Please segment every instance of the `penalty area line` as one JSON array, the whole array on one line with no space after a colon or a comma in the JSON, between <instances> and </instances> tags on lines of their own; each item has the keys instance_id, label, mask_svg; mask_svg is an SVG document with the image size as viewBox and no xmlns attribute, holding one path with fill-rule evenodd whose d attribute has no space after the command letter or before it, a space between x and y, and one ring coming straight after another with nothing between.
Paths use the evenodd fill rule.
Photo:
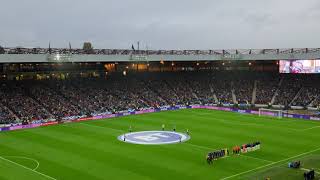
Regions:
<instances>
[{"instance_id":1,"label":"penalty area line","mask_svg":"<svg viewBox=\"0 0 320 180\"><path fill-rule=\"evenodd\" d=\"M213 148L208 147L194 144L185 142L184 144L185 144L195 147L200 148L206 150L215 151L215 149Z\"/></svg>"},{"instance_id":2,"label":"penalty area line","mask_svg":"<svg viewBox=\"0 0 320 180\"><path fill-rule=\"evenodd\" d=\"M35 159L23 156L3 156L1 157L5 157L9 158L12 157L10 158L24 159L32 161L36 163L37 164L35 168L32 169L34 170L38 169L38 168L40 165L40 163Z\"/></svg>"},{"instance_id":3,"label":"penalty area line","mask_svg":"<svg viewBox=\"0 0 320 180\"><path fill-rule=\"evenodd\" d=\"M256 171L257 170L262 169L266 167L272 166L272 165L287 161L288 160L302 156L315 152L320 150L320 148L318 148L301 154L299 154L295 156L290 157L279 161L273 162L262 166L256 167L258 168L253 168L253 169L241 172L237 174L232 175L221 179L219 180L224 180L233 178L241 175L246 174L250 172Z\"/></svg>"},{"instance_id":4,"label":"penalty area line","mask_svg":"<svg viewBox=\"0 0 320 180\"><path fill-rule=\"evenodd\" d=\"M242 154L239 155L241 156L253 159L267 162L271 163L275 162L273 161L268 160L255 157Z\"/></svg>"},{"instance_id":5,"label":"penalty area line","mask_svg":"<svg viewBox=\"0 0 320 180\"><path fill-rule=\"evenodd\" d=\"M8 162L20 167L21 167L25 169L33 172L40 175L52 180L57 180L57 179L50 176L37 171L33 169L32 169L20 164L5 158L1 156L0 155L0 159L1 159Z\"/></svg>"},{"instance_id":6,"label":"penalty area line","mask_svg":"<svg viewBox=\"0 0 320 180\"><path fill-rule=\"evenodd\" d=\"M300 168L301 170L306 171L311 171L311 169L304 168ZM315 169L314 171L315 173L320 174L320 172L316 171Z\"/></svg>"},{"instance_id":7,"label":"penalty area line","mask_svg":"<svg viewBox=\"0 0 320 180\"><path fill-rule=\"evenodd\" d=\"M301 170L306 171L311 171L311 169L304 168L300 168ZM315 170L314 172L318 174L320 174L320 172L319 172Z\"/></svg>"},{"instance_id":8,"label":"penalty area line","mask_svg":"<svg viewBox=\"0 0 320 180\"><path fill-rule=\"evenodd\" d=\"M305 131L317 128L320 128L320 126L315 126L313 127L300 130L301 131Z\"/></svg>"}]
</instances>

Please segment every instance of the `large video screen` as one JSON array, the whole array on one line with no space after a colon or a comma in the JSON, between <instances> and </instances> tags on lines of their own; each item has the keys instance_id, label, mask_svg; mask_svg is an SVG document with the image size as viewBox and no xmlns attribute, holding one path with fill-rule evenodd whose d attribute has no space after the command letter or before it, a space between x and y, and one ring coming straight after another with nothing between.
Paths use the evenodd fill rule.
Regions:
<instances>
[{"instance_id":1,"label":"large video screen","mask_svg":"<svg viewBox=\"0 0 320 180\"><path fill-rule=\"evenodd\" d=\"M282 73L320 73L320 60L280 60L279 65L279 72Z\"/></svg>"}]
</instances>

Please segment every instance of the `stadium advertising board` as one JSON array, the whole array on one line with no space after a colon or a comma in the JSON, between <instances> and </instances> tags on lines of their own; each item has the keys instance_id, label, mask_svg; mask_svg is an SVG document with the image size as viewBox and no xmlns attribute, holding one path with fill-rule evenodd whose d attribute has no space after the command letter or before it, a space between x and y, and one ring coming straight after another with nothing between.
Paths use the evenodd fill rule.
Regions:
<instances>
[{"instance_id":1,"label":"stadium advertising board","mask_svg":"<svg viewBox=\"0 0 320 180\"><path fill-rule=\"evenodd\" d=\"M39 124L31 124L27 125L21 125L9 127L9 130L13 130L22 129L33 128L38 127L41 125Z\"/></svg>"},{"instance_id":2,"label":"stadium advertising board","mask_svg":"<svg viewBox=\"0 0 320 180\"><path fill-rule=\"evenodd\" d=\"M141 114L154 112L154 109L150 109L146 110L138 111L134 112L134 114Z\"/></svg>"},{"instance_id":3,"label":"stadium advertising board","mask_svg":"<svg viewBox=\"0 0 320 180\"><path fill-rule=\"evenodd\" d=\"M54 121L52 122L46 122L41 124L41 126L48 126L58 124L58 122Z\"/></svg>"},{"instance_id":4,"label":"stadium advertising board","mask_svg":"<svg viewBox=\"0 0 320 180\"><path fill-rule=\"evenodd\" d=\"M231 111L239 113L254 114L259 114L259 111L251 110L242 110L234 108L227 107L207 106L197 105L193 105L195 106L183 106L177 107L179 106L171 107L161 108L145 110L140 111L130 112L130 114L140 114L156 112L167 110L189 109L189 108L196 109L210 109L224 111ZM44 122L40 124L18 125L13 125L9 127L2 127L1 126L0 131L8 131L22 129L29 128L33 128L41 126L48 126L58 124L58 122L57 121L53 121L51 122ZM76 122L78 121L82 121L93 120L111 118L121 116L125 115L123 114L130 115L127 113L118 113L114 114L110 114L91 117L84 117L74 120L65 120L69 122L72 121ZM292 114L286 114L283 116L291 118L296 118L310 120L316 120L320 121L320 118L311 116L310 115ZM273 116L277 116L277 114L268 112L264 112L263 115Z\"/></svg>"},{"instance_id":5,"label":"stadium advertising board","mask_svg":"<svg viewBox=\"0 0 320 180\"><path fill-rule=\"evenodd\" d=\"M0 131L9 131L10 129L10 127L2 127L4 128L0 128L1 130Z\"/></svg>"},{"instance_id":6,"label":"stadium advertising board","mask_svg":"<svg viewBox=\"0 0 320 180\"><path fill-rule=\"evenodd\" d=\"M90 118L82 118L75 120L71 120L75 122L83 121L94 120L94 118L92 117L88 117Z\"/></svg>"},{"instance_id":7,"label":"stadium advertising board","mask_svg":"<svg viewBox=\"0 0 320 180\"><path fill-rule=\"evenodd\" d=\"M109 118L116 117L116 114L105 114L107 115L94 116L93 119L98 119Z\"/></svg>"},{"instance_id":8,"label":"stadium advertising board","mask_svg":"<svg viewBox=\"0 0 320 180\"><path fill-rule=\"evenodd\" d=\"M301 73L320 73L320 60L280 60L279 65L279 72L282 73L292 73L296 74Z\"/></svg>"}]
</instances>

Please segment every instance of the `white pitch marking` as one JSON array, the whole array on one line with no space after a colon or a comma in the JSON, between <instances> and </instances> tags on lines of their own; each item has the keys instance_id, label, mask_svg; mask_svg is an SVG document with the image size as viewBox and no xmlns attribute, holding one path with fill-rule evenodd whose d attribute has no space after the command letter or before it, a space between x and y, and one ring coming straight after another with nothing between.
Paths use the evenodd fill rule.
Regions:
<instances>
[{"instance_id":1,"label":"white pitch marking","mask_svg":"<svg viewBox=\"0 0 320 180\"><path fill-rule=\"evenodd\" d=\"M2 156L4 157L8 157L11 158L9 157L20 159L25 159L30 160L34 162L36 162L37 165L33 170L39 169L38 168L40 164L36 159L31 158L23 156Z\"/></svg>"},{"instance_id":2,"label":"white pitch marking","mask_svg":"<svg viewBox=\"0 0 320 180\"><path fill-rule=\"evenodd\" d=\"M0 155L0 159L4 160L5 161L9 162L15 165L23 168L33 172L37 174L41 175L49 179L56 180L57 180L57 179L42 173L27 167L15 162L5 158L1 156Z\"/></svg>"},{"instance_id":3,"label":"white pitch marking","mask_svg":"<svg viewBox=\"0 0 320 180\"><path fill-rule=\"evenodd\" d=\"M253 159L264 161L267 162L272 163L275 161L272 161L268 160L255 157L246 155L244 154L240 154L240 156L247 157Z\"/></svg>"},{"instance_id":4,"label":"white pitch marking","mask_svg":"<svg viewBox=\"0 0 320 180\"><path fill-rule=\"evenodd\" d=\"M214 149L209 147L203 146L198 145L190 143L183 143L185 144L199 148L212 151L216 151Z\"/></svg>"},{"instance_id":5,"label":"white pitch marking","mask_svg":"<svg viewBox=\"0 0 320 180\"><path fill-rule=\"evenodd\" d=\"M250 170L244 171L240 173L229 176L221 179L222 180L224 180L239 176L250 172L264 168L275 164L289 160L295 158L305 155L309 154L313 152L315 152L319 150L320 150L320 148L316 148L318 149L315 149L311 151L306 152L298 155L294 156L278 161L274 162L261 166L258 167Z\"/></svg>"},{"instance_id":6,"label":"white pitch marking","mask_svg":"<svg viewBox=\"0 0 320 180\"><path fill-rule=\"evenodd\" d=\"M300 130L301 131L305 131L317 128L320 128L320 126L315 126L313 127Z\"/></svg>"},{"instance_id":7,"label":"white pitch marking","mask_svg":"<svg viewBox=\"0 0 320 180\"><path fill-rule=\"evenodd\" d=\"M126 138L125 142L136 144L153 145L167 144L171 144L175 143L184 142L190 139L190 136L187 135L182 133L169 131L140 131L136 132L132 132L127 134L125 134L118 136L118 140L123 141L124 141L125 136L130 136L133 138ZM167 139L171 136L166 136L161 133L167 133L177 135L181 138L174 140ZM158 142L152 142L159 139L162 137L166 137L167 140L166 141Z\"/></svg>"},{"instance_id":8,"label":"white pitch marking","mask_svg":"<svg viewBox=\"0 0 320 180\"><path fill-rule=\"evenodd\" d=\"M306 171L310 171L312 169L300 168L301 170ZM314 171L315 173L320 174L320 172Z\"/></svg>"}]
</instances>

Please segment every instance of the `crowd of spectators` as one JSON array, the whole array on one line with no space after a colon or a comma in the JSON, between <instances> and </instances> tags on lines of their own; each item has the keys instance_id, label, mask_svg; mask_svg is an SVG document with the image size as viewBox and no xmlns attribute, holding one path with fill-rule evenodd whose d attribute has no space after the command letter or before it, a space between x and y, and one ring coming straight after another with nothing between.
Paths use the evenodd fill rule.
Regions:
<instances>
[{"instance_id":1,"label":"crowd of spectators","mask_svg":"<svg viewBox=\"0 0 320 180\"><path fill-rule=\"evenodd\" d=\"M290 105L293 100L297 94L301 89L303 84L302 79L301 79L297 77L293 78L289 77L284 77L279 87L274 104L285 105L285 106Z\"/></svg>"},{"instance_id":2,"label":"crowd of spectators","mask_svg":"<svg viewBox=\"0 0 320 180\"><path fill-rule=\"evenodd\" d=\"M53 89L55 88L50 88L50 86L51 85L47 86L41 83L36 83L38 84L31 87L30 88L30 95L36 100L54 116L60 118L68 116L73 116L80 115L80 108L70 102L67 98L63 97L63 95L59 93L60 92ZM53 82L50 82L56 84L54 80Z\"/></svg>"},{"instance_id":3,"label":"crowd of spectators","mask_svg":"<svg viewBox=\"0 0 320 180\"><path fill-rule=\"evenodd\" d=\"M10 82L1 85L0 90L2 92L1 95L0 103L10 110L17 117L22 121L35 120L44 119L48 119L53 116L38 102L28 95L28 92L27 92L29 88L26 87L24 83L20 84Z\"/></svg>"},{"instance_id":4,"label":"crowd of spectators","mask_svg":"<svg viewBox=\"0 0 320 180\"><path fill-rule=\"evenodd\" d=\"M252 100L252 94L254 86L254 81L250 80L247 80L243 79L241 80L233 81L233 87L235 91L235 95L237 99L237 103L240 104L250 104Z\"/></svg>"},{"instance_id":5,"label":"crowd of spectators","mask_svg":"<svg viewBox=\"0 0 320 180\"><path fill-rule=\"evenodd\" d=\"M0 105L0 124L9 124L7 123L15 122L16 118L14 114L5 106L1 104Z\"/></svg>"},{"instance_id":6,"label":"crowd of spectators","mask_svg":"<svg viewBox=\"0 0 320 180\"><path fill-rule=\"evenodd\" d=\"M267 75L263 76L255 74L238 76L233 74L200 72L170 72L166 73L138 73L125 76L119 73L115 73L103 78L85 78L61 80L44 80L8 81L0 82L0 124L19 121L29 121L45 119L59 119L71 116L81 116L85 115L89 116L126 110L135 110L147 108L153 108L163 106L197 104L234 104L234 97L237 103L251 104L253 95L253 90L256 89L256 104L270 104L273 96L276 96L274 104L289 104L303 106L312 106L317 107L320 101L320 87L313 82L318 81L318 79L309 79L292 76L281 77Z\"/></svg>"},{"instance_id":7,"label":"crowd of spectators","mask_svg":"<svg viewBox=\"0 0 320 180\"><path fill-rule=\"evenodd\" d=\"M276 92L278 88L278 86L280 82L280 78L271 76L272 77L264 77L258 80L257 81L256 99L255 104L270 104L272 100L272 99Z\"/></svg>"},{"instance_id":8,"label":"crowd of spectators","mask_svg":"<svg viewBox=\"0 0 320 180\"><path fill-rule=\"evenodd\" d=\"M312 87L303 87L299 93L298 97L295 99L293 101L291 105L296 106L305 106L312 105L312 103L316 100L320 93L320 89L319 89Z\"/></svg>"},{"instance_id":9,"label":"crowd of spectators","mask_svg":"<svg viewBox=\"0 0 320 180\"><path fill-rule=\"evenodd\" d=\"M300 78L301 83L303 83L301 90L298 95L296 99L294 99L291 105L298 106L310 106L314 107L320 104L320 84L316 82L320 82L320 78L317 76L302 76L298 78Z\"/></svg>"}]
</instances>

